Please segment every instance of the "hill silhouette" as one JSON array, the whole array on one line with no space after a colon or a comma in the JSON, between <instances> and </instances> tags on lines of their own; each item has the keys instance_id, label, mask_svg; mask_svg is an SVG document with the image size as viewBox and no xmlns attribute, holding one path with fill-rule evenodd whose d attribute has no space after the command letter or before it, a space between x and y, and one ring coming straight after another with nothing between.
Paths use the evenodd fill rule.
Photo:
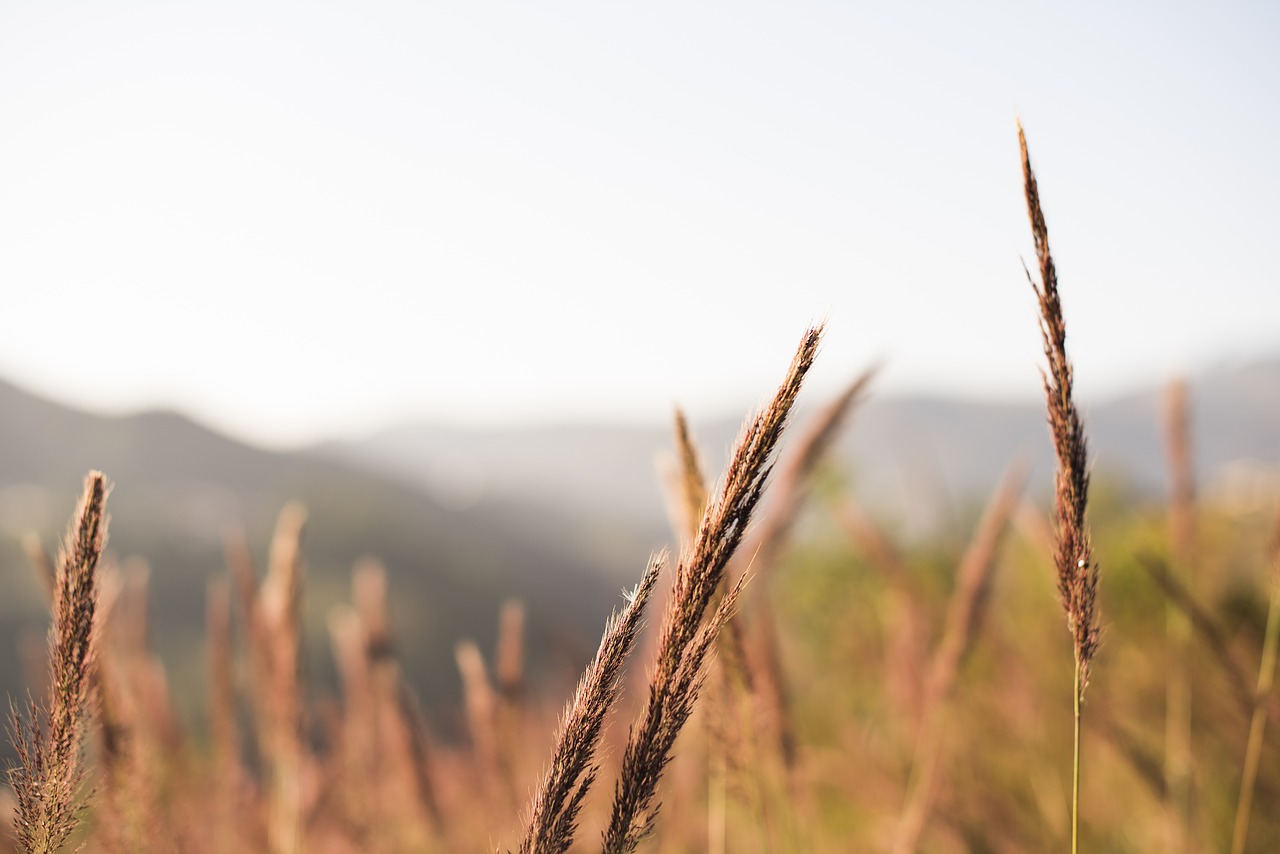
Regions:
<instances>
[{"instance_id":1,"label":"hill silhouette","mask_svg":"<svg viewBox=\"0 0 1280 854\"><path fill-rule=\"evenodd\" d=\"M520 597L527 605L532 667L576 672L591 651L607 614L642 570L650 545L615 528L596 528L534 505L516 507L498 500L465 508L445 505L401 482L313 453L271 453L228 439L170 411L113 417L79 412L0 382L0 577L7 593L0 601L0 687L12 698L22 694L18 647L43 637L48 615L40 588L20 548L21 535L35 531L52 553L70 516L86 470L100 468L113 480L109 553L119 559L137 555L149 562L154 643L167 659L179 702L196 715L203 692L201 661L206 581L224 570L222 539L226 530L243 529L261 568L274 518L285 502L299 499L310 512L306 537L309 671L321 685L332 678L324 618L329 605L348 599L349 572L355 560L369 554L387 565L396 635L407 676L427 706L452 706L460 691L452 653L456 641L469 637L486 649L493 643L500 606L507 597Z\"/></svg>"}]
</instances>

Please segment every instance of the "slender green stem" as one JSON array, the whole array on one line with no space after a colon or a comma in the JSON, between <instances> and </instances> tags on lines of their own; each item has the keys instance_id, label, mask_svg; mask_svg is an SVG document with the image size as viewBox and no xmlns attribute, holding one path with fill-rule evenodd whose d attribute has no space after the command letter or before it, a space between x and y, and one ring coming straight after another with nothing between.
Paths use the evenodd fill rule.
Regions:
<instances>
[{"instance_id":1,"label":"slender green stem","mask_svg":"<svg viewBox=\"0 0 1280 854\"><path fill-rule=\"evenodd\" d=\"M1073 762L1071 847L1072 854L1078 854L1079 797L1080 791L1081 748L1081 696L1082 692L1081 677L1081 665L1078 657L1076 661L1074 684L1074 739Z\"/></svg>"},{"instance_id":2,"label":"slender green stem","mask_svg":"<svg viewBox=\"0 0 1280 854\"><path fill-rule=\"evenodd\" d=\"M1252 801L1260 759L1267 715L1266 705L1273 681L1277 655L1277 647L1280 643L1280 579L1276 579L1271 596L1262 657L1249 735L1231 848L1232 854L1243 854L1247 835Z\"/></svg>"}]
</instances>

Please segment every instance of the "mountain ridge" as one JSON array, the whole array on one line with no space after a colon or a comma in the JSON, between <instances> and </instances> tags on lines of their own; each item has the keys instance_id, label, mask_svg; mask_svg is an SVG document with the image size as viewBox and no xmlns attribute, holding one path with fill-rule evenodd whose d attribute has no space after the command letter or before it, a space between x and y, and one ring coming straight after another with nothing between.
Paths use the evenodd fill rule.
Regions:
<instances>
[{"instance_id":1,"label":"mountain ridge","mask_svg":"<svg viewBox=\"0 0 1280 854\"><path fill-rule=\"evenodd\" d=\"M394 426L360 440L324 443L315 452L375 470L442 497L464 503L494 494L517 500L561 501L578 512L622 512L636 515L652 531L663 525L662 499L653 460L670 449L670 432L661 427L579 423L476 431L419 423ZM837 445L837 457L863 499L894 515L918 513L924 505L959 501L987 493L1019 448L1031 458L1033 491L1049 488L1054 461L1040 401L977 400L926 394L877 395L873 386L868 400L859 405ZM1280 461L1280 357L1238 365L1220 366L1188 380L1194 458L1199 482L1212 485L1232 463L1253 460L1272 466ZM1145 495L1156 496L1164 489L1163 388L1147 387L1120 394L1084 407L1096 472ZM717 472L741 421L721 417L693 424L710 473ZM817 405L811 397L802 401L801 419Z\"/></svg>"}]
</instances>

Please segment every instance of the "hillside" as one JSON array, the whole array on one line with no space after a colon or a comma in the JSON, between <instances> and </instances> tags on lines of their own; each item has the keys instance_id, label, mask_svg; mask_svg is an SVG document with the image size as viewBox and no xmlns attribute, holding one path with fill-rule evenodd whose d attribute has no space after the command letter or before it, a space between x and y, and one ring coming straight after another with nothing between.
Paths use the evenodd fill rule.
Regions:
<instances>
[{"instance_id":1,"label":"hillside","mask_svg":"<svg viewBox=\"0 0 1280 854\"><path fill-rule=\"evenodd\" d=\"M150 562L154 640L172 664L195 665L202 645L206 580L223 571L221 538L228 529L244 530L261 567L274 518L283 503L294 498L307 505L309 670L317 682L327 682L331 673L324 619L328 606L346 598L350 567L359 556L375 555L387 563L396 627L408 676L430 707L458 695L452 647L461 638L472 638L486 648L492 644L501 601L516 595L528 604L533 667L578 668L623 586L634 582L652 544L625 534L621 526L595 528L546 508L495 501L463 508L443 504L400 482L312 453L271 454L222 437L175 413L151 412L121 417L105 417L76 411L0 383L0 577L8 594L0 600L0 689L14 697L21 691L17 650L22 636L40 637L46 614L40 590L19 546L19 537L34 530L52 550L72 511L84 473L92 467L105 471L116 485L110 497L110 553L118 559L138 555ZM190 711L198 706L200 667L174 667L175 687Z\"/></svg>"}]
</instances>

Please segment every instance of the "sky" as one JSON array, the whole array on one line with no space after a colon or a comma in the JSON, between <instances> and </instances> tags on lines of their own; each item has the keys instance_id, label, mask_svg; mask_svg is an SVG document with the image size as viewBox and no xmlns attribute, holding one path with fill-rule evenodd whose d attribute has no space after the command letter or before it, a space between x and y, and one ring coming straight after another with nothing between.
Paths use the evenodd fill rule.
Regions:
<instances>
[{"instance_id":1,"label":"sky","mask_svg":"<svg viewBox=\"0 0 1280 854\"><path fill-rule=\"evenodd\" d=\"M1058 267L1079 391L1095 399L1178 374L1280 354L1280 288L1273 257L1280 226L1280 6L1264 3L757 3L295 2L51 3L0 4L0 377L61 401L108 412L173 407L234 436L283 448L411 420L486 428L577 419L664 422L674 401L708 417L756 403L778 382L806 324L829 322L812 394L831 393L875 360L883 363L879 390L1026 399L1039 394L1040 334L1020 258L1032 258L1017 150L1015 116L1027 130Z\"/></svg>"}]
</instances>

